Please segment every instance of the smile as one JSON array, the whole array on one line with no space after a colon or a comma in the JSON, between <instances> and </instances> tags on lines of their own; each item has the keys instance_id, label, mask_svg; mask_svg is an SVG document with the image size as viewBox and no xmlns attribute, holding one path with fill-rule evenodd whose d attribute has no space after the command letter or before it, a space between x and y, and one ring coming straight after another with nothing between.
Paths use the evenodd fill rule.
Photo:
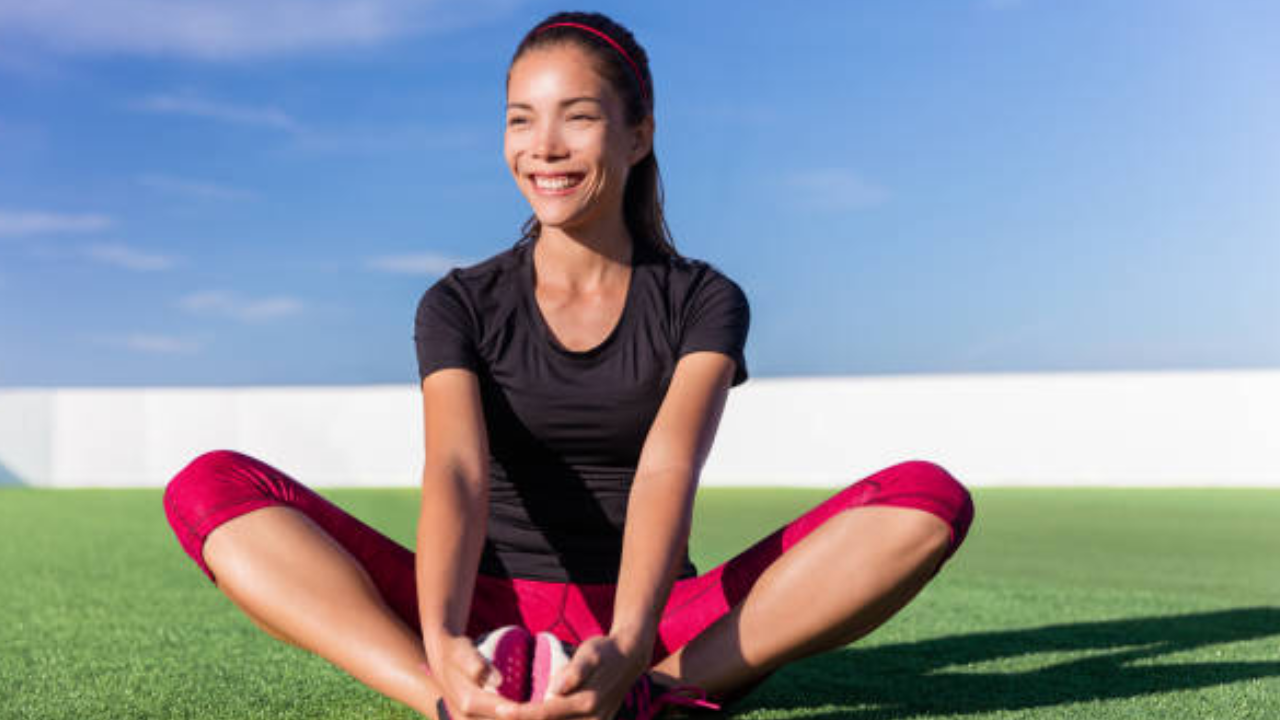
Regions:
<instances>
[{"instance_id":1,"label":"smile","mask_svg":"<svg viewBox=\"0 0 1280 720\"><path fill-rule=\"evenodd\" d=\"M533 175L532 180L534 187L541 192L552 194L566 194L582 182L586 175L577 173L554 175Z\"/></svg>"}]
</instances>

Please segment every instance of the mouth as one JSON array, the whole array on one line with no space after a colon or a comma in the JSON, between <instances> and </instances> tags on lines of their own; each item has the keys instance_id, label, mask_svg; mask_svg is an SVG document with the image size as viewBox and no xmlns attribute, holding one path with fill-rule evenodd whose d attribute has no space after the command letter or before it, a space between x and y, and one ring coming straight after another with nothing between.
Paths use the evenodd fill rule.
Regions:
<instances>
[{"instance_id":1,"label":"mouth","mask_svg":"<svg viewBox=\"0 0 1280 720\"><path fill-rule=\"evenodd\" d=\"M534 189L540 194L557 196L571 194L577 186L581 184L585 177L585 173L535 173L528 176Z\"/></svg>"}]
</instances>

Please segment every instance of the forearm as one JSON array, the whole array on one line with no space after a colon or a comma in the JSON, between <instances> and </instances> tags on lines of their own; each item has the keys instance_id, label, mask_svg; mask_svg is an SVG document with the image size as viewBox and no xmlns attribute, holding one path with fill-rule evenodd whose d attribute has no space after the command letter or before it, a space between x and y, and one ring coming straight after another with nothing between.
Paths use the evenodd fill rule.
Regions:
<instances>
[{"instance_id":1,"label":"forearm","mask_svg":"<svg viewBox=\"0 0 1280 720\"><path fill-rule=\"evenodd\" d=\"M460 471L424 470L422 502L417 533L416 576L419 614L426 652L430 658L441 642L465 633L487 521L488 488L486 478L470 478Z\"/></svg>"},{"instance_id":2,"label":"forearm","mask_svg":"<svg viewBox=\"0 0 1280 720\"><path fill-rule=\"evenodd\" d=\"M632 485L624 533L623 550L613 618L610 634L625 644L646 652L651 646L675 576L682 560L689 536L696 480L687 470L637 475Z\"/></svg>"}]
</instances>

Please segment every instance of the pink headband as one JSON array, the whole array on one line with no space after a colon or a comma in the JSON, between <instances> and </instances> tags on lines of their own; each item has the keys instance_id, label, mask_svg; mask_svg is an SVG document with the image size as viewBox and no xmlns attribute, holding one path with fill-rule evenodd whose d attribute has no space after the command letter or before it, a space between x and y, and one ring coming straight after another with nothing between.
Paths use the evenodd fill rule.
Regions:
<instances>
[{"instance_id":1,"label":"pink headband","mask_svg":"<svg viewBox=\"0 0 1280 720\"><path fill-rule=\"evenodd\" d=\"M607 34L597 29L584 24L569 22L558 22L542 26L534 31L535 35L554 27L571 27L587 31L601 38L619 52L631 67L636 77L646 103L649 101L648 91L638 66L620 44Z\"/></svg>"}]
</instances>

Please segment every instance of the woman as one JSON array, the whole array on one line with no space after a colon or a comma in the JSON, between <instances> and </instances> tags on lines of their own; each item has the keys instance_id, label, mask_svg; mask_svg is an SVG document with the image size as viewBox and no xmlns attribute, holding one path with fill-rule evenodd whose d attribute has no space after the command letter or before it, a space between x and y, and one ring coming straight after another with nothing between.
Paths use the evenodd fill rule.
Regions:
<instances>
[{"instance_id":1,"label":"woman","mask_svg":"<svg viewBox=\"0 0 1280 720\"><path fill-rule=\"evenodd\" d=\"M175 477L166 493L167 514L186 551L239 607L269 634L323 656L372 688L428 715L509 720L651 717L691 686L718 700L739 697L783 663L847 644L882 624L921 589L962 541L973 514L968 492L939 467L922 461L898 465L855 483L726 564L698 576L686 552L694 493L729 390L747 379L743 350L750 311L741 289L709 264L677 255L666 229L653 142L653 90L646 55L628 31L600 14L560 13L537 25L519 45L508 72L505 159L533 214L516 246L471 267L453 270L424 293L415 321L426 445L416 557L260 460L224 450L202 455ZM573 652L555 695L544 702L513 703L490 691L496 676L472 643L476 635L512 623L556 634Z\"/></svg>"}]
</instances>

